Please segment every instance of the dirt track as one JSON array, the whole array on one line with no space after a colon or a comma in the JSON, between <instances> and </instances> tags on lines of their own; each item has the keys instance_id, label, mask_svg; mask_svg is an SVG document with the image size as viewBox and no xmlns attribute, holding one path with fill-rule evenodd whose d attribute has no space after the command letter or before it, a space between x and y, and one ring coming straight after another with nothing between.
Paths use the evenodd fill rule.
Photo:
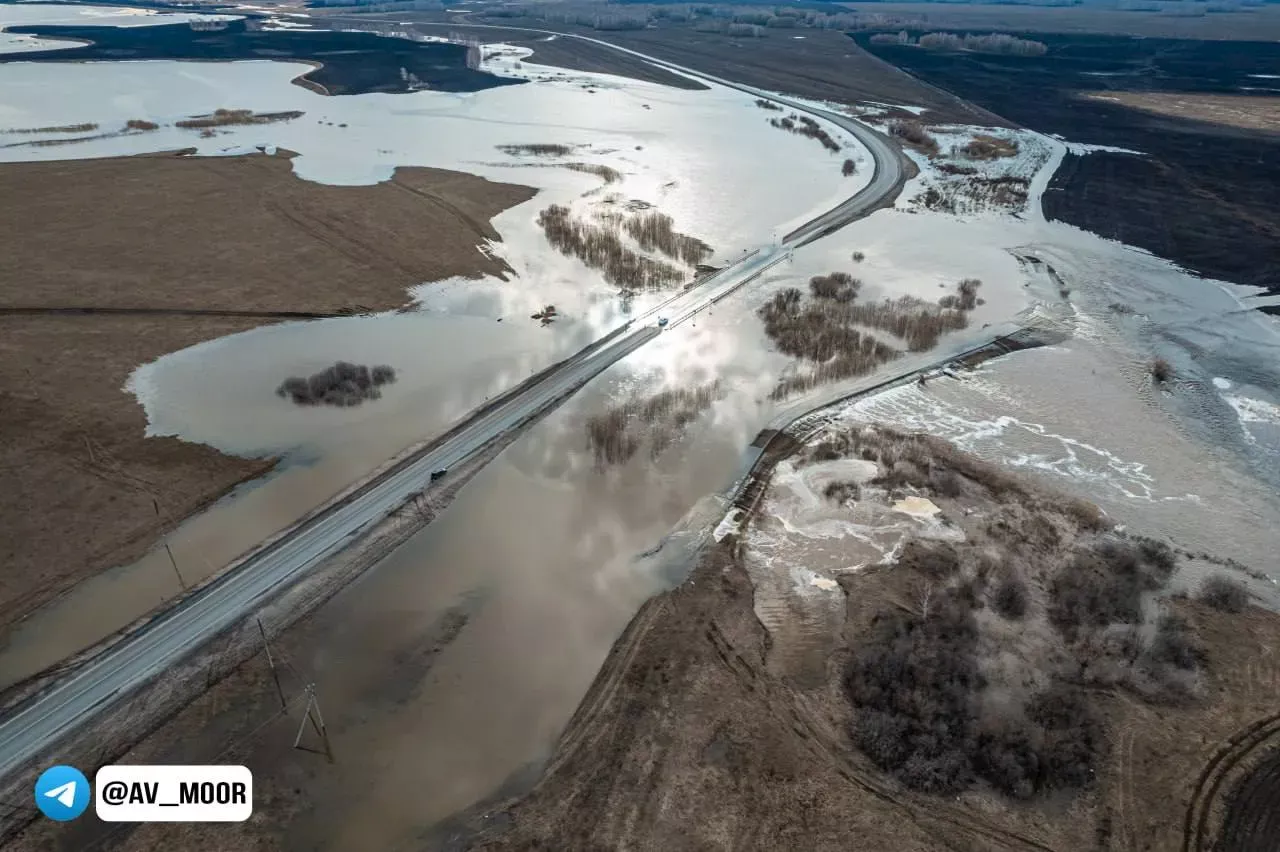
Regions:
<instances>
[{"instance_id":1,"label":"dirt track","mask_svg":"<svg viewBox=\"0 0 1280 852\"><path fill-rule=\"evenodd\" d=\"M233 458L170 438L144 439L144 412L122 388L133 368L170 351L298 314L324 315L399 308L412 284L453 276L501 272L476 245L495 236L488 219L532 195L532 190L438 169L400 169L393 181L369 187L331 187L296 179L288 157L188 158L161 156L0 166L0 196L24 200L0 210L0 229L23 247L0 257L0 430L7 438L0 459L9 486L0 500L0 525L7 531L0 557L7 570L0 582L0 625L9 624L98 570L136 558L153 544L160 532L235 487L270 470L273 460Z\"/></svg>"}]
</instances>

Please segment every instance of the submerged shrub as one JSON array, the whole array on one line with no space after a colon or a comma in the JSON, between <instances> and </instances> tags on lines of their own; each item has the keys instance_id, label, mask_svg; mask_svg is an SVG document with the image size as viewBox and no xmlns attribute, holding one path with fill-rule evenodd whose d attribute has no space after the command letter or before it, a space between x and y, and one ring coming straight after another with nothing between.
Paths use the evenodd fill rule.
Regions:
<instances>
[{"instance_id":1,"label":"submerged shrub","mask_svg":"<svg viewBox=\"0 0 1280 852\"><path fill-rule=\"evenodd\" d=\"M321 404L343 407L359 405L365 400L376 399L381 396L380 388L396 380L395 370L386 364L372 367L340 361L306 378L298 377L287 378L277 389L277 396L289 398L298 405L316 405Z\"/></svg>"}]
</instances>

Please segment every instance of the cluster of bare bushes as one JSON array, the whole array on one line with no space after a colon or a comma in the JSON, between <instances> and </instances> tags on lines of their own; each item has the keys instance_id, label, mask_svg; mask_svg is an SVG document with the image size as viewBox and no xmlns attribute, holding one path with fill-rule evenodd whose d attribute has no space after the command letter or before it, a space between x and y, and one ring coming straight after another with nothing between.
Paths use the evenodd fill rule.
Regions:
<instances>
[{"instance_id":1,"label":"cluster of bare bushes","mask_svg":"<svg viewBox=\"0 0 1280 852\"><path fill-rule=\"evenodd\" d=\"M781 353L813 363L812 369L785 377L771 395L777 400L823 383L868 373L902 353L867 331L874 328L900 338L911 352L930 350L944 333L968 327L967 311L977 304L978 279L965 279L945 307L911 297L867 303L856 301L862 285L860 280L842 271L812 278L809 283L810 298L807 302L798 288L780 290L758 312L767 335Z\"/></svg>"},{"instance_id":2,"label":"cluster of bare bushes","mask_svg":"<svg viewBox=\"0 0 1280 852\"><path fill-rule=\"evenodd\" d=\"M882 45L888 45L911 46L914 42L910 34L904 30L897 33L877 33L870 36L869 41L871 44Z\"/></svg>"},{"instance_id":3,"label":"cluster of bare bushes","mask_svg":"<svg viewBox=\"0 0 1280 852\"><path fill-rule=\"evenodd\" d=\"M569 208L561 205L552 205L539 213L538 222L549 242L563 254L580 259L590 268L600 270L606 281L625 290L659 289L680 283L686 274L675 266L637 254L623 245L615 223L603 225L583 221L572 216Z\"/></svg>"},{"instance_id":4,"label":"cluster of bare bushes","mask_svg":"<svg viewBox=\"0 0 1280 852\"><path fill-rule=\"evenodd\" d=\"M551 143L531 143L527 144L509 144L496 146L504 153L515 156L525 155L540 156L566 156L573 152L574 148L568 145Z\"/></svg>"},{"instance_id":5,"label":"cluster of bare bushes","mask_svg":"<svg viewBox=\"0 0 1280 852\"><path fill-rule=\"evenodd\" d=\"M857 168L855 160L848 158L850 159L845 159L842 165L842 176L851 176L856 174Z\"/></svg>"},{"instance_id":6,"label":"cluster of bare bushes","mask_svg":"<svg viewBox=\"0 0 1280 852\"><path fill-rule=\"evenodd\" d=\"M126 122L125 129L135 131L153 131L159 128L159 124L148 120L138 119L131 119Z\"/></svg>"},{"instance_id":7,"label":"cluster of bare bushes","mask_svg":"<svg viewBox=\"0 0 1280 852\"><path fill-rule=\"evenodd\" d=\"M960 148L959 153L971 159L982 160L992 160L1000 158L1016 156L1019 151L1019 146L1016 140L998 137L987 134L976 134L972 140Z\"/></svg>"},{"instance_id":8,"label":"cluster of bare bushes","mask_svg":"<svg viewBox=\"0 0 1280 852\"><path fill-rule=\"evenodd\" d=\"M371 367L341 361L306 378L292 377L285 380L276 391L278 396L290 398L294 403L301 405L328 405L340 407L356 406L367 400L378 399L381 395L380 387L396 381L396 371L390 366L382 365Z\"/></svg>"},{"instance_id":9,"label":"cluster of bare bushes","mask_svg":"<svg viewBox=\"0 0 1280 852\"><path fill-rule=\"evenodd\" d=\"M816 120L809 116L801 116L794 113L782 119L775 118L770 120L771 126L817 140L829 151L836 153L842 150L841 146L824 130L820 126Z\"/></svg>"},{"instance_id":10,"label":"cluster of bare bushes","mask_svg":"<svg viewBox=\"0 0 1280 852\"><path fill-rule=\"evenodd\" d=\"M712 254L712 248L695 237L674 231L672 217L657 211L648 211L633 216L625 221L625 230L647 251L657 250L668 257L679 260L689 266L696 266Z\"/></svg>"},{"instance_id":11,"label":"cluster of bare bushes","mask_svg":"<svg viewBox=\"0 0 1280 852\"><path fill-rule=\"evenodd\" d=\"M96 123L82 123L72 125L54 126L35 128L17 128L4 131L5 133L16 134L72 133L78 133L89 132L98 129L99 125Z\"/></svg>"},{"instance_id":12,"label":"cluster of bare bushes","mask_svg":"<svg viewBox=\"0 0 1280 852\"><path fill-rule=\"evenodd\" d=\"M588 419L586 426L587 441L599 466L622 464L629 460L647 443L651 459L657 459L692 421L723 394L717 381L696 387L667 390L648 397L636 397Z\"/></svg>"},{"instance_id":13,"label":"cluster of bare bushes","mask_svg":"<svg viewBox=\"0 0 1280 852\"><path fill-rule=\"evenodd\" d=\"M1047 45L1041 42L1018 38L1007 34L993 33L987 35L959 34L948 32L925 33L915 40L906 30L895 33L877 33L869 38L870 43L880 45L917 46L927 50L944 51L962 51L1021 56L1041 56L1048 52Z\"/></svg>"},{"instance_id":14,"label":"cluster of bare bushes","mask_svg":"<svg viewBox=\"0 0 1280 852\"><path fill-rule=\"evenodd\" d=\"M691 5L667 4L629 7L625 13L619 13L616 5L600 3L532 4L508 4L483 11L483 17L495 19L526 18L542 22L588 27L599 30L635 30L649 27L691 25L696 31L750 37L764 36L768 30L805 28L820 29L859 30L922 25L924 20L918 16L892 15L877 13L851 13L845 10L797 9L783 6L773 7L695 4Z\"/></svg>"},{"instance_id":15,"label":"cluster of bare bushes","mask_svg":"<svg viewBox=\"0 0 1280 852\"><path fill-rule=\"evenodd\" d=\"M113 137L117 133L105 133L88 136L82 136L66 138L60 138L40 139L23 142L3 144L0 148L33 147L52 147L75 144Z\"/></svg>"},{"instance_id":16,"label":"cluster of bare bushes","mask_svg":"<svg viewBox=\"0 0 1280 852\"><path fill-rule=\"evenodd\" d=\"M954 309L964 311L970 311L983 302L977 296L977 292L982 283L980 279L972 278L965 278L958 282L955 294L949 294L939 299L939 305L944 308Z\"/></svg>"},{"instance_id":17,"label":"cluster of bare bushes","mask_svg":"<svg viewBox=\"0 0 1280 852\"><path fill-rule=\"evenodd\" d=\"M981 504L960 543L912 538L900 548L892 587L902 590L852 642L844 686L856 712L850 730L854 743L874 763L912 789L950 795L979 784L1016 798L1090 786L1109 744L1096 697L1105 690L1122 690L1148 702L1179 701L1193 695L1206 659L1191 624L1159 597L1176 566L1175 552L1161 541L1116 534L1095 506L1035 489L933 437L858 427L832 435L810 453L811 460L855 456L877 462L880 472L869 482L895 492L910 487L938 499L963 497ZM1246 603L1237 587L1213 592L1230 599L1223 609L1238 612ZM863 486L861 499L876 499L876 493Z\"/></svg>"},{"instance_id":18,"label":"cluster of bare bushes","mask_svg":"<svg viewBox=\"0 0 1280 852\"><path fill-rule=\"evenodd\" d=\"M851 275L843 272L835 272L824 276L815 276L810 279L810 293L816 299L825 299L840 303L852 302L857 296L863 283Z\"/></svg>"},{"instance_id":19,"label":"cluster of bare bushes","mask_svg":"<svg viewBox=\"0 0 1280 852\"><path fill-rule=\"evenodd\" d=\"M1173 17L1203 17L1209 14L1234 13L1245 12L1264 5L1263 0L1208 0L1208 2L1183 2L1179 0L1164 2L1157 0L1120 0L1117 8L1123 11L1148 12L1156 12Z\"/></svg>"},{"instance_id":20,"label":"cluster of bare bushes","mask_svg":"<svg viewBox=\"0 0 1280 852\"><path fill-rule=\"evenodd\" d=\"M937 141L924 127L919 121L907 119L901 119L891 122L888 129L890 134L926 153L932 155L938 153L939 145Z\"/></svg>"},{"instance_id":21,"label":"cluster of bare bushes","mask_svg":"<svg viewBox=\"0 0 1280 852\"><path fill-rule=\"evenodd\" d=\"M966 34L962 35L949 32L937 32L921 35L917 42L921 48L938 51L959 51L964 50L973 52L1031 57L1044 55L1049 48L1042 42L1025 39L1002 33L992 33L985 35Z\"/></svg>"},{"instance_id":22,"label":"cluster of bare bushes","mask_svg":"<svg viewBox=\"0 0 1280 852\"><path fill-rule=\"evenodd\" d=\"M594 175L601 178L608 184L617 182L622 179L622 175L617 170L605 165L582 163L566 163L563 167L571 170Z\"/></svg>"},{"instance_id":23,"label":"cluster of bare bushes","mask_svg":"<svg viewBox=\"0 0 1280 852\"><path fill-rule=\"evenodd\" d=\"M868 373L900 354L872 335L860 331L849 318L848 311L861 283L842 272L827 276L816 276L810 283L812 299L807 305L800 290L789 288L778 293L758 311L768 336L784 354L811 362L814 366L811 370L785 377L772 392L772 398L781 400L792 393L804 391L821 383Z\"/></svg>"},{"instance_id":24,"label":"cluster of bare bushes","mask_svg":"<svg viewBox=\"0 0 1280 852\"><path fill-rule=\"evenodd\" d=\"M756 98L755 103L759 108L771 111L782 111L783 108L779 105L771 101L761 98Z\"/></svg>"},{"instance_id":25,"label":"cluster of bare bushes","mask_svg":"<svg viewBox=\"0 0 1280 852\"><path fill-rule=\"evenodd\" d=\"M933 348L943 334L968 327L968 319L963 311L946 309L913 297L905 296L894 300L852 305L846 309L851 322L891 333L905 341L911 351L918 352Z\"/></svg>"},{"instance_id":26,"label":"cluster of bare bushes","mask_svg":"<svg viewBox=\"0 0 1280 852\"><path fill-rule=\"evenodd\" d=\"M946 182L940 185L930 186L912 201L928 210L952 214L956 214L971 210L981 210L995 208L1019 211L1027 205L1030 182L1026 177L1003 175L996 177L969 177L963 180ZM952 174L967 174L961 171Z\"/></svg>"},{"instance_id":27,"label":"cluster of bare bushes","mask_svg":"<svg viewBox=\"0 0 1280 852\"><path fill-rule=\"evenodd\" d=\"M257 125L292 120L304 115L302 111L285 111L266 113L257 113L249 109L229 109L221 108L209 115L199 116L175 122L175 126L186 129L206 129L224 126L239 125Z\"/></svg>"}]
</instances>

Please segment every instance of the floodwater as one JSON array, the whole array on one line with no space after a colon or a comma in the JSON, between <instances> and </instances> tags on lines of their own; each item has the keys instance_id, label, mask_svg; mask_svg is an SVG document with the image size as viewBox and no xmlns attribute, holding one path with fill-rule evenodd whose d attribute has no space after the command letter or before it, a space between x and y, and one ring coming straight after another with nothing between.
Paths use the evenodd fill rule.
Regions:
<instances>
[{"instance_id":1,"label":"floodwater","mask_svg":"<svg viewBox=\"0 0 1280 852\"><path fill-rule=\"evenodd\" d=\"M942 433L972 450L1084 494L1133 527L1265 569L1266 535L1278 518L1271 494L1248 473L1269 448L1269 374L1252 367L1275 332L1253 316L1237 316L1238 294L1194 281L1163 262L1037 217L949 217L889 208L797 252L793 260L633 354L520 438L470 483L441 517L288 634L290 661L318 685L341 764L332 769L299 752L293 762L248 759L264 791L305 784L308 805L282 828L298 847L331 849L420 847L430 825L482 799L548 752L620 631L645 598L679 578L692 542L716 526L724 507L713 497L740 472L746 446L779 409L767 396L790 363L768 347L753 311L778 287L804 286L808 276L844 268L864 278L867 299L909 294L933 299L962 276L982 277L984 299L970 332L1008 318L1032 300L1065 299L1030 279L1009 250L1034 250L1059 267L1077 307L1069 344L994 361L965 381L898 390L855 404L847 415ZM587 211L604 197L588 177L502 156L492 145L537 142L583 144L583 161L619 166L628 180L605 190L652 201L716 248L718 262L771 239L780 219L802 217L846 191L814 142L780 133L755 135L768 117L743 98L719 91L692 93L525 66L520 72L562 81L468 95L363 96L322 101L298 88L227 89L200 65L194 86L156 108L162 118L224 106L312 110L299 123L256 127L206 146L266 142L303 152L294 165L302 178L354 182L385 178L391 163L424 162L541 186L540 197L497 218L504 242L492 248L516 269L516 281L451 282L415 293L426 314L274 327L167 357L134 377L153 429L245 453L302 444L285 472L196 520L173 537L182 564L214 542L252 542L414 438L421 438L494 388L624 319L617 299L577 263L545 250L532 219L555 198ZM868 532L848 551L845 520L794 517L816 485L785 473L768 507L780 517L770 544L756 539L753 567L765 620L810 619L815 635L832 612L833 576L884 556L893 536ZM421 377L404 367L381 405L302 420L267 397L278 378L253 371L254 361L288 352L298 372L340 353L326 345L335 331L368 359L422 361ZM725 392L666 452L604 471L595 465L585 441L584 418L632 395L717 379ZM1203 340L1218 334L1217 362L1200 350L1177 363L1197 394L1211 387L1229 415L1203 428L1181 408L1192 390L1165 397L1147 388L1143 366L1153 339L1179 358L1172 340ZM492 361L459 365L455 332L485 334ZM573 321L537 329L523 315L546 301L569 306ZM468 619L452 641L437 648L440 619L460 610ZM442 365L476 372L458 383L434 372ZM1136 311L1112 318L1104 306L1122 299ZM211 377L201 394L189 387L198 369ZM1200 427L1224 439L1216 450L1196 433ZM244 406L209 406L224 391ZM1170 331L1194 313L1194 330ZM855 269L848 258L855 249L868 255ZM125 143L106 139L96 156ZM156 585L168 562L153 562Z\"/></svg>"},{"instance_id":2,"label":"floodwater","mask_svg":"<svg viewBox=\"0 0 1280 852\"><path fill-rule=\"evenodd\" d=\"M1071 290L1070 336L1063 344L1020 352L991 361L957 379L936 378L923 388L911 384L854 402L842 411L833 428L875 423L937 435L974 454L1097 504L1119 523L1138 533L1164 538L1187 551L1235 560L1261 576L1235 575L1266 605L1280 609L1280 565L1274 560L1276 526L1280 523L1280 408L1277 404L1277 327L1273 319L1240 308L1235 290L1159 268L1163 262L1143 253L1096 248L1090 253L1037 245ZM756 612L775 637L771 663L798 679L814 673L834 639L832 626L843 617L843 597L834 578L882 560L909 531L941 532L934 522L860 505L851 510L821 499L821 488L809 480L823 471L782 465L766 497L761 520L749 533L748 565L757 588ZM1173 362L1178 376L1168 389L1153 387L1147 364L1156 354ZM1198 560L1187 562L1175 585L1192 589L1218 565Z\"/></svg>"},{"instance_id":3,"label":"floodwater","mask_svg":"<svg viewBox=\"0 0 1280 852\"><path fill-rule=\"evenodd\" d=\"M181 23L193 20L238 20L239 16L200 14L177 12L158 12L153 10L106 6L61 5L24 2L0 5L0 53L13 53L74 48L80 46L80 42L44 38L28 35L4 32L7 28L34 25L135 27Z\"/></svg>"},{"instance_id":4,"label":"floodwater","mask_svg":"<svg viewBox=\"0 0 1280 852\"><path fill-rule=\"evenodd\" d=\"M406 447L436 435L487 399L603 335L662 297L644 293L625 306L611 287L575 260L550 250L536 221L538 211L556 202L587 216L613 211L633 200L653 205L714 248L716 264L773 240L774 234L833 206L869 179L839 177L840 160L814 142L767 126L767 115L744 94L724 89L690 92L599 75L574 75L520 63L528 51L492 49L485 66L499 74L549 77L533 84L465 94L438 93L325 97L289 82L308 67L292 62L122 62L0 65L0 127L31 128L99 122L95 136L134 117L165 125L153 132L110 135L68 145L0 147L0 161L122 155L192 146L209 155L285 149L298 152L292 163L299 177L337 185L386 180L397 166L414 164L458 169L539 188L539 195L493 219L502 240L485 247L511 267L512 277L424 283L413 290L415 312L274 325L195 346L138 368L127 386L147 411L148 434L175 436L246 456L283 456L284 468L184 524L167 538L182 580L161 546L139 562L93 577L9 631L0 660L0 686L20 681L123 627L208 576ZM273 392L288 375L307 375L339 359L395 366L399 380L376 402L341 411L295 408ZM169 125L177 119L227 106L267 111L302 110L305 115L289 123L227 128L212 140ZM499 145L571 144L573 154L557 160L503 152ZM621 173L614 184L556 165L567 161L607 165ZM550 328L539 328L528 315L554 303L561 317ZM757 180L742 182L766 151L782 160ZM866 162L862 147L841 132L847 155ZM23 134L22 140L74 138L74 133Z\"/></svg>"}]
</instances>

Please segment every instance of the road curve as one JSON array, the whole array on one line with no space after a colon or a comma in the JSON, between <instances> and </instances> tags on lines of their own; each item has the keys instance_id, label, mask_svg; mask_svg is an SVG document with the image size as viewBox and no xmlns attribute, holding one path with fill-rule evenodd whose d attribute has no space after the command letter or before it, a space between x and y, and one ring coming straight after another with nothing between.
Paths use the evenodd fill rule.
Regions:
<instances>
[{"instance_id":1,"label":"road curve","mask_svg":"<svg viewBox=\"0 0 1280 852\"><path fill-rule=\"evenodd\" d=\"M903 178L899 153L885 138L848 117L668 63L594 39L557 33L598 43L628 53L665 68L752 94L831 122L854 134L871 152L876 168L869 184L840 205L800 226L777 244L754 252L672 298L605 338L478 411L429 450L407 456L365 484L253 552L223 576L72 671L0 719L0 779L21 768L78 726L171 666L351 542L429 481L431 472L456 465L498 437L545 414L595 376L662 332L644 321L660 311L675 324L728 295L790 256L790 250L825 234L877 208L901 186Z\"/></svg>"}]
</instances>

